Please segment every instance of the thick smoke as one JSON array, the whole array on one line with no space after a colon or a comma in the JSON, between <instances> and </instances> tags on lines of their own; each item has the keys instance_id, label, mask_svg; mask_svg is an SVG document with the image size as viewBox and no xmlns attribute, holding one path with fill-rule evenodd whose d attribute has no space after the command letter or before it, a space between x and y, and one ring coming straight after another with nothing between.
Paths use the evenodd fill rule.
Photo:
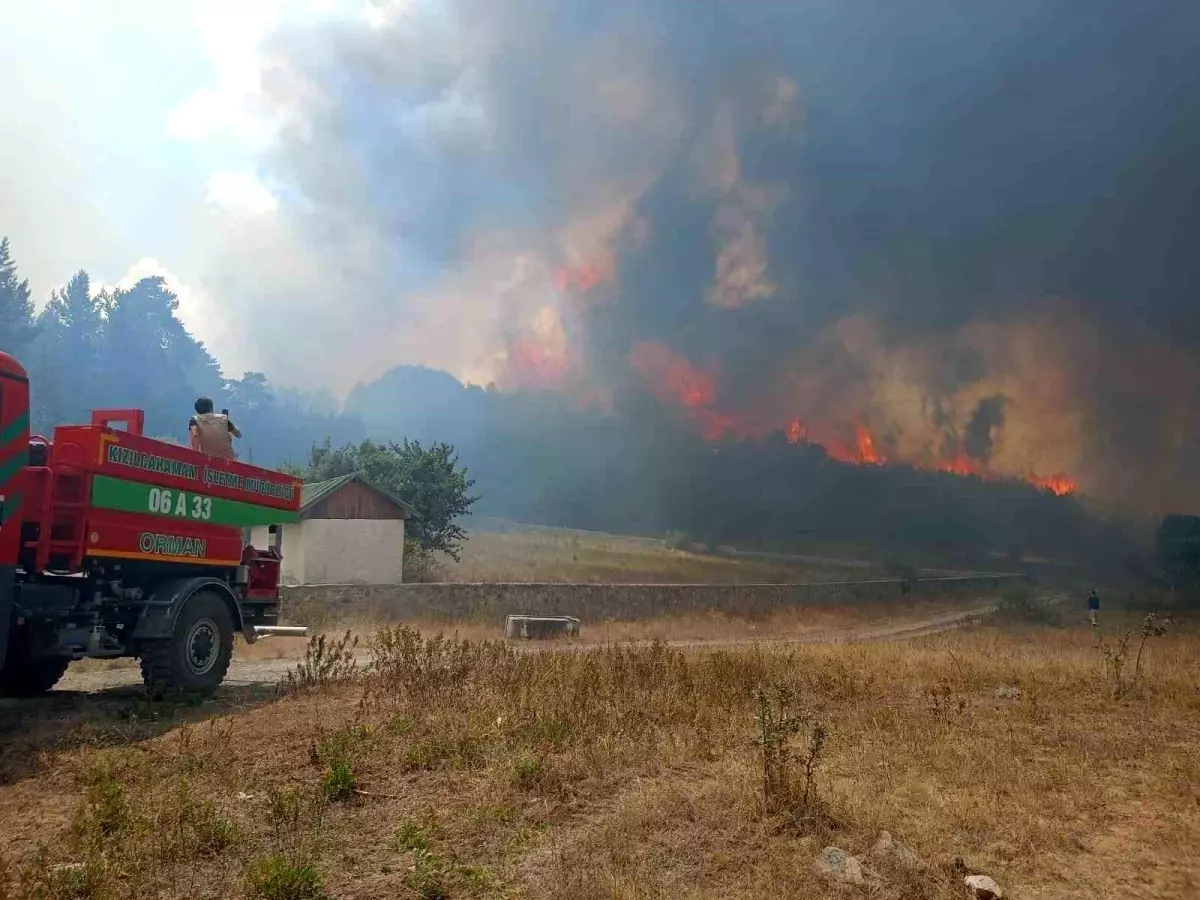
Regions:
<instances>
[{"instance_id":1,"label":"thick smoke","mask_svg":"<svg viewBox=\"0 0 1200 900\"><path fill-rule=\"evenodd\" d=\"M272 289L304 303L323 347L346 347L328 361L330 379L369 378L398 363L424 363L503 388L550 387L612 403L639 389L670 404L673 359L711 387L694 417L702 432L762 434L797 421L811 438L835 447L869 433L880 458L1032 477L1068 471L1090 494L1143 508L1200 504L1200 478L1196 478L1200 264L1187 239L1200 230L1200 5L1190 2L1031 0L824 2L613 0L444 0L379 6L372 20L344 17L273 36L260 111L281 129L263 169L282 191L289 253L303 258L297 279L276 271Z\"/></svg>"},{"instance_id":2,"label":"thick smoke","mask_svg":"<svg viewBox=\"0 0 1200 900\"><path fill-rule=\"evenodd\" d=\"M966 427L962 441L962 448L971 458L986 462L991 454L995 432L1004 425L1004 412L1007 399L1002 395L995 395L981 400L972 415Z\"/></svg>"}]
</instances>

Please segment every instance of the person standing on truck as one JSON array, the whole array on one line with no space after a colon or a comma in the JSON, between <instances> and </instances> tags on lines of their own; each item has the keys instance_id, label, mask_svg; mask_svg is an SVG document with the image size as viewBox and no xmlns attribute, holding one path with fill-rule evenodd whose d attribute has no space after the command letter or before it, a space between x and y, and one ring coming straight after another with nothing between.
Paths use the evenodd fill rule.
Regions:
<instances>
[{"instance_id":1,"label":"person standing on truck","mask_svg":"<svg viewBox=\"0 0 1200 900\"><path fill-rule=\"evenodd\" d=\"M1095 589L1091 589L1088 594L1087 601L1087 606L1092 627L1097 627L1097 616L1100 604L1099 598Z\"/></svg>"},{"instance_id":2,"label":"person standing on truck","mask_svg":"<svg viewBox=\"0 0 1200 900\"><path fill-rule=\"evenodd\" d=\"M237 459L233 446L233 438L243 436L225 413L213 413L213 400L202 397L196 400L194 406L196 414L189 420L189 436L191 449L225 459Z\"/></svg>"}]
</instances>

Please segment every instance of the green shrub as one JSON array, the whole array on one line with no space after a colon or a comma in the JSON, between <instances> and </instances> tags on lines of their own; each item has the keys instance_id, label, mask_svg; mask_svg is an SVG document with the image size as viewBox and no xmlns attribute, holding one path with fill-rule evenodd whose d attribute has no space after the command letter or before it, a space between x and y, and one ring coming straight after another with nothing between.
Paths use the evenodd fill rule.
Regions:
<instances>
[{"instance_id":1,"label":"green shrub","mask_svg":"<svg viewBox=\"0 0 1200 900\"><path fill-rule=\"evenodd\" d=\"M97 851L107 846L118 846L138 833L142 824L128 800L125 788L111 773L98 768L86 773L87 786L83 805L74 823L74 835L83 847Z\"/></svg>"},{"instance_id":2,"label":"green shrub","mask_svg":"<svg viewBox=\"0 0 1200 900\"><path fill-rule=\"evenodd\" d=\"M298 864L282 854L275 854L259 860L251 866L247 874L247 882L250 895L261 900L322 900L326 897L321 876L312 865Z\"/></svg>"},{"instance_id":3,"label":"green shrub","mask_svg":"<svg viewBox=\"0 0 1200 900\"><path fill-rule=\"evenodd\" d=\"M355 774L348 763L342 762L332 766L322 780L322 793L328 802L340 802L352 798L357 790L357 782Z\"/></svg>"},{"instance_id":4,"label":"green shrub","mask_svg":"<svg viewBox=\"0 0 1200 900\"><path fill-rule=\"evenodd\" d=\"M357 725L341 729L330 734L324 738L317 744L315 752L318 761L326 765L332 766L349 761L351 752L363 744L370 737L371 731L365 726Z\"/></svg>"},{"instance_id":5,"label":"green shrub","mask_svg":"<svg viewBox=\"0 0 1200 900\"><path fill-rule=\"evenodd\" d=\"M464 866L459 869L459 877L462 884L471 895L478 896L487 894L495 890L496 886L495 882L489 871L484 866Z\"/></svg>"},{"instance_id":6,"label":"green shrub","mask_svg":"<svg viewBox=\"0 0 1200 900\"><path fill-rule=\"evenodd\" d=\"M543 772L543 764L541 758L528 754L523 754L514 761L513 766L514 779L519 786L528 789L536 787L540 782Z\"/></svg>"},{"instance_id":7,"label":"green shrub","mask_svg":"<svg viewBox=\"0 0 1200 900\"><path fill-rule=\"evenodd\" d=\"M406 887L413 891L423 900L447 900L449 893L447 882L447 867L444 860L427 849L417 849L413 851L413 867L403 880Z\"/></svg>"},{"instance_id":8,"label":"green shrub","mask_svg":"<svg viewBox=\"0 0 1200 900\"><path fill-rule=\"evenodd\" d=\"M400 852L419 851L429 850L429 834L427 828L411 820L406 820L398 827L396 835L396 847Z\"/></svg>"},{"instance_id":9,"label":"green shrub","mask_svg":"<svg viewBox=\"0 0 1200 900\"><path fill-rule=\"evenodd\" d=\"M403 550L403 581L407 583L430 583L442 581L445 576L445 568L432 551L423 548L418 540L414 538L405 538Z\"/></svg>"},{"instance_id":10,"label":"green shrub","mask_svg":"<svg viewBox=\"0 0 1200 900\"><path fill-rule=\"evenodd\" d=\"M560 750L567 746L574 738L576 731L575 725L561 718L554 716L537 718L530 729L529 736L534 743L540 745L547 745L555 750Z\"/></svg>"}]
</instances>

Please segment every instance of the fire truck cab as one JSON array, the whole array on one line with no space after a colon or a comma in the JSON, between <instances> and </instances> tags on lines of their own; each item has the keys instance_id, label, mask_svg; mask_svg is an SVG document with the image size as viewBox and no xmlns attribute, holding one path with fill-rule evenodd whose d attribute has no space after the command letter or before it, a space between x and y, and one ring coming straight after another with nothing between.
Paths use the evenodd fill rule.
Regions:
<instances>
[{"instance_id":1,"label":"fire truck cab","mask_svg":"<svg viewBox=\"0 0 1200 900\"><path fill-rule=\"evenodd\" d=\"M16 359L0 351L0 695L25 696L50 690L75 658L138 657L146 686L155 695L173 690L210 693L222 682L230 663L235 632L250 642L270 633L305 634L305 629L278 626L281 529L274 527L274 546L256 550L245 538L252 526L276 526L298 520L301 484L290 475L215 457L144 436L142 410L94 410L89 424L56 427L51 438L29 434L29 377Z\"/></svg>"}]
</instances>

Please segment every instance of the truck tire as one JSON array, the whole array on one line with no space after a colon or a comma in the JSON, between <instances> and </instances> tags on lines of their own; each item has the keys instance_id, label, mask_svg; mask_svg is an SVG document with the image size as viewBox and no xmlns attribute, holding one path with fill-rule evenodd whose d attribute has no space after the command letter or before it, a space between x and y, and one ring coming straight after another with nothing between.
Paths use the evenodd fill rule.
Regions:
<instances>
[{"instance_id":1,"label":"truck tire","mask_svg":"<svg viewBox=\"0 0 1200 900\"><path fill-rule=\"evenodd\" d=\"M146 642L139 651L143 682L152 696L160 696L169 692L209 695L222 683L230 664L233 646L233 626L231 614L223 599L212 591L200 591L188 598L181 609L171 639Z\"/></svg>"},{"instance_id":2,"label":"truck tire","mask_svg":"<svg viewBox=\"0 0 1200 900\"><path fill-rule=\"evenodd\" d=\"M48 692L61 678L68 668L70 659L50 656L34 657L10 650L3 668L0 672L0 696L9 697L32 697Z\"/></svg>"}]
</instances>

